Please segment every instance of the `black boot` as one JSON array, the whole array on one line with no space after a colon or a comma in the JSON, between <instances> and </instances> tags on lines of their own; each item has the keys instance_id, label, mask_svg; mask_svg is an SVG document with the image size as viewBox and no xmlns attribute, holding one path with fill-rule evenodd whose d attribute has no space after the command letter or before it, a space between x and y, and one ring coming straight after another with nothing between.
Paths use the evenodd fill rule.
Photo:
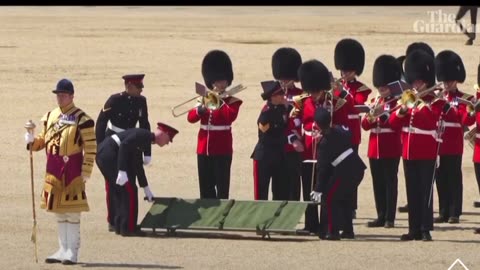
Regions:
<instances>
[{"instance_id":1,"label":"black boot","mask_svg":"<svg viewBox=\"0 0 480 270\"><path fill-rule=\"evenodd\" d=\"M367 227L381 227L385 226L385 222L379 219L374 219L376 220L370 221L367 223Z\"/></svg>"}]
</instances>

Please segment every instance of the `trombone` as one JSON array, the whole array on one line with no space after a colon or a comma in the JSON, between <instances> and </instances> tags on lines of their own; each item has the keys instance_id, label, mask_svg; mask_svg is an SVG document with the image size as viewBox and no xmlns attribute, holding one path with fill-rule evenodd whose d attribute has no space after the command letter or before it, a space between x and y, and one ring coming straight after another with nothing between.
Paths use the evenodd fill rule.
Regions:
<instances>
[{"instance_id":1,"label":"trombone","mask_svg":"<svg viewBox=\"0 0 480 270\"><path fill-rule=\"evenodd\" d=\"M178 117L183 115L189 112L193 108L199 106L199 104L203 104L207 108L211 110L215 110L221 107L224 103L223 98L231 96L247 88L240 84L227 90L220 94L213 90L207 90L205 95L199 95L185 101L171 108L171 112L174 117ZM193 101L198 100L195 106L191 107L187 110L181 111L182 112L177 112L178 109L184 105Z\"/></svg>"}]
</instances>

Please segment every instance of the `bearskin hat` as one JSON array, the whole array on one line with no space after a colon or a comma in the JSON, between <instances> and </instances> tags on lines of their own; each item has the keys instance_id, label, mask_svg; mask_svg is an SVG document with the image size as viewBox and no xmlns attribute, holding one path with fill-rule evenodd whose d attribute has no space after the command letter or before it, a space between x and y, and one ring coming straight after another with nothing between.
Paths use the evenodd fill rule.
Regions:
<instances>
[{"instance_id":1,"label":"bearskin hat","mask_svg":"<svg viewBox=\"0 0 480 270\"><path fill-rule=\"evenodd\" d=\"M301 55L293 48L286 47L282 47L275 52L272 57L272 69L273 75L276 80L293 80L298 83L298 69L302 63Z\"/></svg>"},{"instance_id":2,"label":"bearskin hat","mask_svg":"<svg viewBox=\"0 0 480 270\"><path fill-rule=\"evenodd\" d=\"M228 81L228 86L230 86L233 80L234 76L233 74L232 63L227 53L223 51L219 50L212 50L206 54L202 62L202 75L204 79L206 85L209 89L213 89L213 84L215 81L226 80Z\"/></svg>"},{"instance_id":3,"label":"bearskin hat","mask_svg":"<svg viewBox=\"0 0 480 270\"><path fill-rule=\"evenodd\" d=\"M422 50L415 50L407 55L405 62L405 78L408 84L412 84L416 80L423 80L427 85L427 87L432 87L435 83L435 69L434 58L428 53Z\"/></svg>"},{"instance_id":4,"label":"bearskin hat","mask_svg":"<svg viewBox=\"0 0 480 270\"><path fill-rule=\"evenodd\" d=\"M331 88L330 75L329 71L324 64L317 60L313 59L308 61L304 63L299 67L298 74L299 79L301 83L302 89L307 92L316 92L324 90L328 90Z\"/></svg>"},{"instance_id":5,"label":"bearskin hat","mask_svg":"<svg viewBox=\"0 0 480 270\"><path fill-rule=\"evenodd\" d=\"M353 39L341 39L337 44L335 48L334 56L335 68L338 70L354 70L359 77L363 71L365 62L365 52L363 46L357 41Z\"/></svg>"},{"instance_id":6,"label":"bearskin hat","mask_svg":"<svg viewBox=\"0 0 480 270\"><path fill-rule=\"evenodd\" d=\"M407 55L416 50L422 50L424 51L433 57L435 57L434 51L433 50L427 43L423 42L412 42L414 43L409 44L406 50L406 54L397 58L402 68L402 75L404 72L403 66Z\"/></svg>"},{"instance_id":7,"label":"bearskin hat","mask_svg":"<svg viewBox=\"0 0 480 270\"><path fill-rule=\"evenodd\" d=\"M385 86L390 83L401 79L401 67L399 63L395 57L391 55L381 55L375 60L373 68L373 85L378 88L378 87Z\"/></svg>"},{"instance_id":8,"label":"bearskin hat","mask_svg":"<svg viewBox=\"0 0 480 270\"><path fill-rule=\"evenodd\" d=\"M444 50L437 55L435 59L435 69L438 82L439 81L457 81L463 83L466 77L466 73L463 62L460 56L454 52L450 50Z\"/></svg>"}]
</instances>

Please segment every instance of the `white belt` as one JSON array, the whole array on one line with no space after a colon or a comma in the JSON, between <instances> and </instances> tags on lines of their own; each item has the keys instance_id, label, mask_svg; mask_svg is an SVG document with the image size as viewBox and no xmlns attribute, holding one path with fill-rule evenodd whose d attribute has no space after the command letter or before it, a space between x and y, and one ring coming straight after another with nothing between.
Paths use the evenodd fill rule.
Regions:
<instances>
[{"instance_id":1,"label":"white belt","mask_svg":"<svg viewBox=\"0 0 480 270\"><path fill-rule=\"evenodd\" d=\"M449 122L443 122L443 126L446 127L451 127L460 128L463 126L459 123Z\"/></svg>"},{"instance_id":2,"label":"white belt","mask_svg":"<svg viewBox=\"0 0 480 270\"><path fill-rule=\"evenodd\" d=\"M423 130L418 128L412 127L404 127L403 126L402 131L408 133L410 132L411 133L425 135L430 135L435 137L436 135L436 130Z\"/></svg>"},{"instance_id":3,"label":"white belt","mask_svg":"<svg viewBox=\"0 0 480 270\"><path fill-rule=\"evenodd\" d=\"M303 130L304 134L308 136L312 136L312 131Z\"/></svg>"},{"instance_id":4,"label":"white belt","mask_svg":"<svg viewBox=\"0 0 480 270\"><path fill-rule=\"evenodd\" d=\"M354 152L352 148L350 148L348 149L338 156L331 164L335 167L339 164L347 157Z\"/></svg>"},{"instance_id":5,"label":"white belt","mask_svg":"<svg viewBox=\"0 0 480 270\"><path fill-rule=\"evenodd\" d=\"M480 133L478 133L474 136L478 139L480 139Z\"/></svg>"},{"instance_id":6,"label":"white belt","mask_svg":"<svg viewBox=\"0 0 480 270\"><path fill-rule=\"evenodd\" d=\"M115 134L110 137L116 142L119 147L121 143L121 141L118 136L119 135Z\"/></svg>"},{"instance_id":7,"label":"white belt","mask_svg":"<svg viewBox=\"0 0 480 270\"><path fill-rule=\"evenodd\" d=\"M208 125L200 125L200 128L206 130L220 131L225 130L230 130L231 128L231 126L229 125L222 126Z\"/></svg>"},{"instance_id":8,"label":"white belt","mask_svg":"<svg viewBox=\"0 0 480 270\"><path fill-rule=\"evenodd\" d=\"M126 130L118 127L117 127L114 125L109 121L108 120L107 127L113 131L116 131L114 132L119 133L124 131Z\"/></svg>"},{"instance_id":9,"label":"white belt","mask_svg":"<svg viewBox=\"0 0 480 270\"><path fill-rule=\"evenodd\" d=\"M361 117L357 114L349 114L348 117L348 119L358 119Z\"/></svg>"},{"instance_id":10,"label":"white belt","mask_svg":"<svg viewBox=\"0 0 480 270\"><path fill-rule=\"evenodd\" d=\"M309 159L311 160L304 160L303 163L317 163L317 160L313 159Z\"/></svg>"},{"instance_id":11,"label":"white belt","mask_svg":"<svg viewBox=\"0 0 480 270\"><path fill-rule=\"evenodd\" d=\"M370 130L372 131L370 132L375 133L392 133L395 131L390 128L375 128Z\"/></svg>"}]
</instances>

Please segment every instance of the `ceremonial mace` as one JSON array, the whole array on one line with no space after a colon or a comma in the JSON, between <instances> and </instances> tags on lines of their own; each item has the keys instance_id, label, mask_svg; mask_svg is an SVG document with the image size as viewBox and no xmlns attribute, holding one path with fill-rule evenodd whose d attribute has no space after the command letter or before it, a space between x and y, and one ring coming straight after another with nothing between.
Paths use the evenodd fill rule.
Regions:
<instances>
[{"instance_id":1,"label":"ceremonial mace","mask_svg":"<svg viewBox=\"0 0 480 270\"><path fill-rule=\"evenodd\" d=\"M29 143L29 157L30 161L31 183L32 208L33 212L33 226L32 231L31 240L34 244L34 254L35 262L38 263L37 248L36 234L37 230L37 223L36 218L34 190L34 183L33 160L33 156L32 151L33 143ZM32 121L33 120L29 120L25 125L24 127L26 128L27 132L33 135L34 130L36 126L35 125Z\"/></svg>"}]
</instances>

